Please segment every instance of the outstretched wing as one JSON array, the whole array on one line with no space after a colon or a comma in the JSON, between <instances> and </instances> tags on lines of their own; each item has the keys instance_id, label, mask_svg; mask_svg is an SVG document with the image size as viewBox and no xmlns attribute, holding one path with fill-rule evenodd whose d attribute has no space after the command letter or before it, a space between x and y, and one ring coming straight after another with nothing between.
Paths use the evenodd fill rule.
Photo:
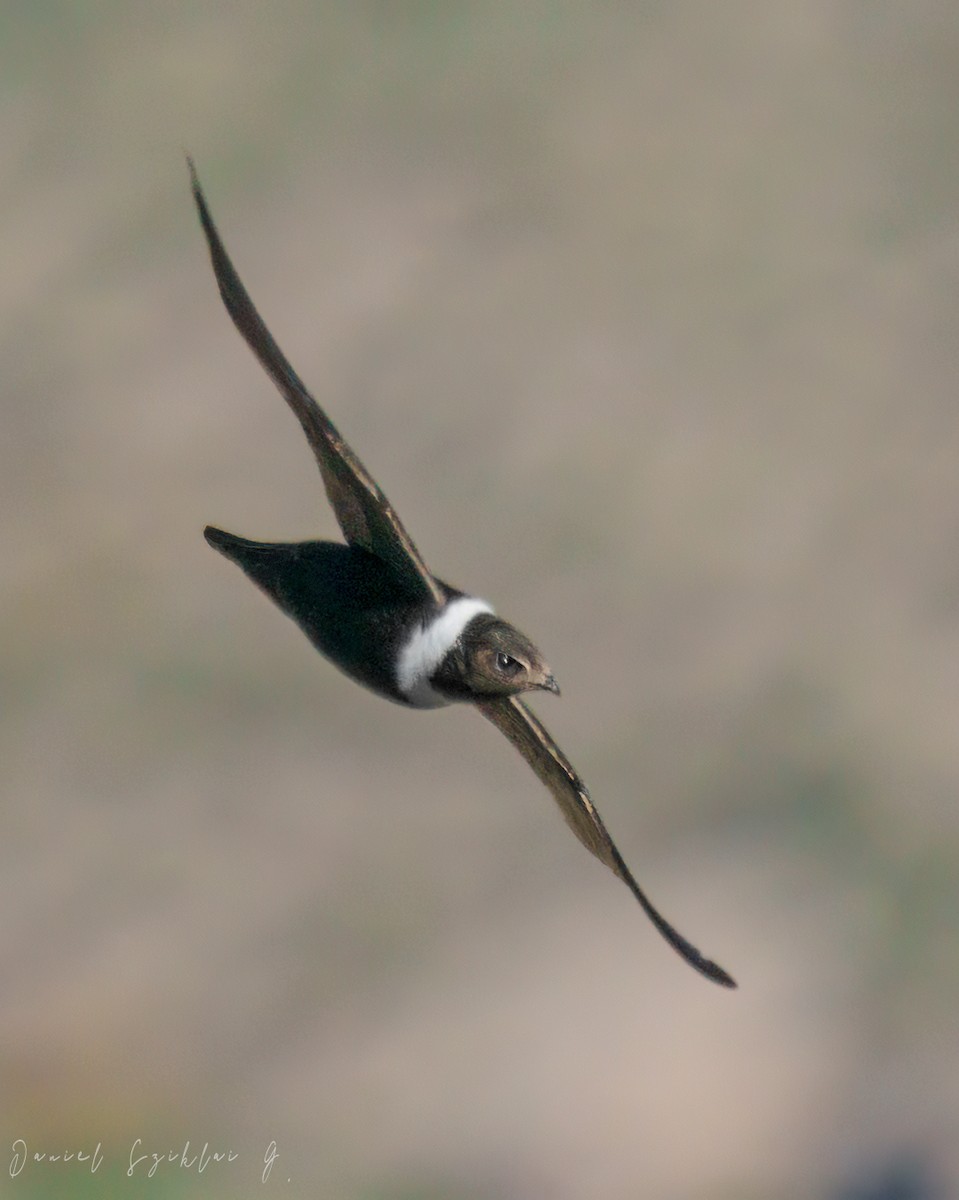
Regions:
<instances>
[{"instance_id":1,"label":"outstretched wing","mask_svg":"<svg viewBox=\"0 0 959 1200\"><path fill-rule=\"evenodd\" d=\"M192 159L188 158L192 189L221 295L231 319L297 417L314 452L331 506L347 542L373 553L388 564L407 585L414 596L443 604L445 597L381 489L305 387L271 335L254 306L223 245L209 211Z\"/></svg>"},{"instance_id":2,"label":"outstretched wing","mask_svg":"<svg viewBox=\"0 0 959 1200\"><path fill-rule=\"evenodd\" d=\"M659 913L636 882L609 835L589 795L587 788L548 732L528 707L515 697L479 703L477 707L511 742L554 796L569 826L582 843L626 884L661 935L686 961L706 977L726 987L734 988L737 984L719 965L706 958Z\"/></svg>"}]
</instances>

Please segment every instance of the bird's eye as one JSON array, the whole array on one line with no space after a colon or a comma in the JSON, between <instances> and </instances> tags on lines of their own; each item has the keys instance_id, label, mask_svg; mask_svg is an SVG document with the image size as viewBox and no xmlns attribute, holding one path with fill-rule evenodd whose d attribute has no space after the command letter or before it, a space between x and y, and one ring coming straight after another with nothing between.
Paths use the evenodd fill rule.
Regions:
<instances>
[{"instance_id":1,"label":"bird's eye","mask_svg":"<svg viewBox=\"0 0 959 1200\"><path fill-rule=\"evenodd\" d=\"M499 672L508 677L514 677L522 668L522 664L516 659L501 651L496 654L496 666Z\"/></svg>"}]
</instances>

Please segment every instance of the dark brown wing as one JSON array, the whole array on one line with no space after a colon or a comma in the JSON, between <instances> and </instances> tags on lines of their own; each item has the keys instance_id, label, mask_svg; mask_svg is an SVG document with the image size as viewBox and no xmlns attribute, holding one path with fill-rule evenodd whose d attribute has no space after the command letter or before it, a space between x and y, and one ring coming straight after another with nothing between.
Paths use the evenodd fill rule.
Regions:
<instances>
[{"instance_id":1,"label":"dark brown wing","mask_svg":"<svg viewBox=\"0 0 959 1200\"><path fill-rule=\"evenodd\" d=\"M221 297L233 322L296 415L313 450L332 507L347 542L371 552L390 565L408 585L413 595L442 604L446 599L383 492L295 373L257 312L222 243L207 206L192 160L188 158L192 190L208 245Z\"/></svg>"},{"instance_id":2,"label":"dark brown wing","mask_svg":"<svg viewBox=\"0 0 959 1200\"><path fill-rule=\"evenodd\" d=\"M590 798L587 788L548 732L526 705L514 697L477 704L480 710L511 742L554 796L569 826L582 843L626 884L661 935L688 963L708 978L726 987L735 988L737 984L719 965L706 958L665 920L639 887L614 844Z\"/></svg>"}]
</instances>

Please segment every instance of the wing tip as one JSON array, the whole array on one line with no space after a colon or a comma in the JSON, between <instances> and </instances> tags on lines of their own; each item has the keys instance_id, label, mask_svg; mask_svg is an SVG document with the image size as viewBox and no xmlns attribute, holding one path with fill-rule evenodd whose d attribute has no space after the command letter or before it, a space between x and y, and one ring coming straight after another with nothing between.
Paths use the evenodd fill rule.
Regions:
<instances>
[{"instance_id":1,"label":"wing tip","mask_svg":"<svg viewBox=\"0 0 959 1200\"><path fill-rule=\"evenodd\" d=\"M738 990L738 983L724 968L712 960L707 958L657 913L657 917L653 917L653 923L667 942L680 956L683 960L705 978L718 985L730 990Z\"/></svg>"},{"instance_id":2,"label":"wing tip","mask_svg":"<svg viewBox=\"0 0 959 1200\"><path fill-rule=\"evenodd\" d=\"M703 959L698 963L693 964L709 980L729 990L738 990L738 984L736 980L718 964L710 960Z\"/></svg>"},{"instance_id":3,"label":"wing tip","mask_svg":"<svg viewBox=\"0 0 959 1200\"><path fill-rule=\"evenodd\" d=\"M214 249L214 243L218 241L206 201L205 195L201 186L193 157L185 151L185 158L189 173L191 192L200 217L201 224L210 244L211 253Z\"/></svg>"},{"instance_id":4,"label":"wing tip","mask_svg":"<svg viewBox=\"0 0 959 1200\"><path fill-rule=\"evenodd\" d=\"M202 209L205 208L205 199L199 179L194 158L188 151L184 150L184 155L189 174L191 192L198 207Z\"/></svg>"}]
</instances>

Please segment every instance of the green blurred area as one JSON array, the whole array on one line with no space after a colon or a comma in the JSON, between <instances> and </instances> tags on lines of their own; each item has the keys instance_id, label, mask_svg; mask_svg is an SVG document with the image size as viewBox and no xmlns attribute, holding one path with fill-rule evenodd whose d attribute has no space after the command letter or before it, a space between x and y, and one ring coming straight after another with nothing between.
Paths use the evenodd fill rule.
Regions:
<instances>
[{"instance_id":1,"label":"green blurred area","mask_svg":"<svg viewBox=\"0 0 959 1200\"><path fill-rule=\"evenodd\" d=\"M916 1161L912 1200L958 1194L957 903L959 378L959 16L953 4L558 4L8 4L0 17L0 362L0 796L0 1143L49 1154L104 1145L102 1171L34 1162L0 1188L3 1197L541 1197L839 1197ZM183 151L193 154L226 243L276 338L387 491L432 567L529 629L556 669L564 698L537 708L584 776L626 859L672 920L741 981L731 997L707 987L662 947L620 886L571 839L544 792L507 745L468 710L414 715L367 696L337 674L200 537L205 522L275 540L337 534L300 432L222 313L189 197ZM202 1172L169 1164L151 1180L124 1173L134 1139L158 1151L210 1143L239 1156ZM262 1154L274 1139L281 1157L263 1184Z\"/></svg>"}]
</instances>

